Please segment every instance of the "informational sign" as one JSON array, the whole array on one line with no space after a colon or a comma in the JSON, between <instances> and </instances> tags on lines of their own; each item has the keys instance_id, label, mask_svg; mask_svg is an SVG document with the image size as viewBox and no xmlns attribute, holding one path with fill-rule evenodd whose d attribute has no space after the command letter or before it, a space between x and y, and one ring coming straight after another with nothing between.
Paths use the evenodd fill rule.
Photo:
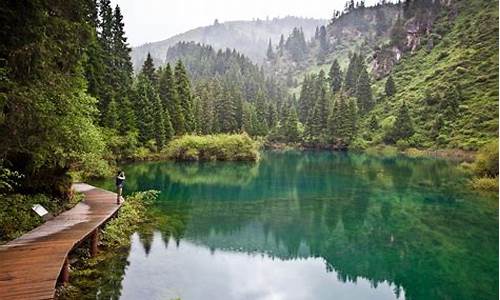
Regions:
<instances>
[{"instance_id":1,"label":"informational sign","mask_svg":"<svg viewBox=\"0 0 500 300\"><path fill-rule=\"evenodd\" d=\"M39 216L43 217L47 215L48 213L48 212L44 207L39 204L34 204L32 208Z\"/></svg>"}]
</instances>

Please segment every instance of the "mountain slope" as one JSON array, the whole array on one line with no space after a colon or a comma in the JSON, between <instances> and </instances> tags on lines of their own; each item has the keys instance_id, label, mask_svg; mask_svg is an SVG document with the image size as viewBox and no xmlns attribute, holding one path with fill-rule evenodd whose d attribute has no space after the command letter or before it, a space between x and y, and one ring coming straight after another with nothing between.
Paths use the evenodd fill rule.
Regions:
<instances>
[{"instance_id":1,"label":"mountain slope","mask_svg":"<svg viewBox=\"0 0 500 300\"><path fill-rule=\"evenodd\" d=\"M474 0L470 1L450 1L454 4L443 12L432 27L432 33L420 37L425 46L432 36L434 47L423 47L405 56L395 64L391 72L396 84L397 93L391 98L382 98L385 78L375 83L376 94L380 95L379 102L371 113L384 123L389 123L391 116L395 116L402 100L407 102L415 127L416 133L410 141L414 146L474 150L498 136L498 89L499 75L498 54L499 50L498 29L498 1ZM367 117L364 131L365 137L370 136L374 142L378 142L383 129L371 134L368 129L368 118ZM406 24L407 28L411 23L410 19Z\"/></svg>"},{"instance_id":2,"label":"mountain slope","mask_svg":"<svg viewBox=\"0 0 500 300\"><path fill-rule=\"evenodd\" d=\"M270 38L275 45L279 40L281 34L287 35L295 27L302 27L306 36L312 36L316 27L325 24L327 20L293 17L276 18L271 20L239 21L235 21L220 23L214 23L212 26L200 27L158 42L149 43L133 48L131 56L136 71L142 64L148 52L150 52L156 64L163 64L168 48L181 41L192 41L204 44L208 44L216 49L223 48L236 49L251 59L255 62L259 63L263 60L268 43Z\"/></svg>"}]
</instances>

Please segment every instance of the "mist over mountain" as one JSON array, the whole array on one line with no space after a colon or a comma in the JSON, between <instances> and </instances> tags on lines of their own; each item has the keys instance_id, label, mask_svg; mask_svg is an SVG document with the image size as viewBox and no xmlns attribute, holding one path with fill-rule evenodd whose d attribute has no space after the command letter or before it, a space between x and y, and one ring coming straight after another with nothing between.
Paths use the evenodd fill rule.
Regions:
<instances>
[{"instance_id":1,"label":"mist over mountain","mask_svg":"<svg viewBox=\"0 0 500 300\"><path fill-rule=\"evenodd\" d=\"M328 20L288 16L283 18L277 18L266 20L262 20L258 19L250 21L234 21L219 23L216 20L213 25L193 29L184 33L179 34L161 41L149 43L133 48L131 55L134 69L138 70L144 61L149 51L156 65L160 65L165 61L168 48L181 41L192 41L204 44L208 44L217 49L234 48L257 63L261 63L265 57L265 50L271 38L273 44L277 44L282 34L287 37L294 27L302 27L305 37L308 38L313 37L316 27L326 24Z\"/></svg>"}]
</instances>

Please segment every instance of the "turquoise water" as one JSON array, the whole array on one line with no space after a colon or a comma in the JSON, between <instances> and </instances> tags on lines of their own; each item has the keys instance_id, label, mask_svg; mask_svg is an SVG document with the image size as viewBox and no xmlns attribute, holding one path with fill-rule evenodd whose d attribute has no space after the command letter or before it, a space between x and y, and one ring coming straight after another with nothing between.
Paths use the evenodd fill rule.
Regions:
<instances>
[{"instance_id":1,"label":"turquoise water","mask_svg":"<svg viewBox=\"0 0 500 300\"><path fill-rule=\"evenodd\" d=\"M276 153L266 152L258 164L226 162L192 163L161 162L132 164L124 167L127 177L125 193L153 188L162 192L151 211L156 220L133 235L130 249L108 265L114 280L103 280L101 295L125 299L275 299L498 299L498 195L483 195L467 190L467 175L453 163L434 159L380 158L359 154L316 152L296 152ZM112 180L95 184L112 189Z\"/></svg>"}]
</instances>

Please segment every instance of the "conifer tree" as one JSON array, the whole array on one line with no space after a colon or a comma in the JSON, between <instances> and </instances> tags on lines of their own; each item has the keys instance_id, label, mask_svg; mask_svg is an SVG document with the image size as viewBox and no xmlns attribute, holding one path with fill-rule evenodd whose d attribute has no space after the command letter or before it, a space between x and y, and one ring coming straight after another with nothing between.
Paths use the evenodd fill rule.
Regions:
<instances>
[{"instance_id":1,"label":"conifer tree","mask_svg":"<svg viewBox=\"0 0 500 300\"><path fill-rule=\"evenodd\" d=\"M369 76L365 66L363 65L361 69L357 84L356 91L356 97L359 108L362 113L366 113L373 107L374 103L371 87Z\"/></svg>"},{"instance_id":2,"label":"conifer tree","mask_svg":"<svg viewBox=\"0 0 500 300\"><path fill-rule=\"evenodd\" d=\"M165 118L165 111L162 106L160 98L158 94L154 88L152 88L149 101L154 105L152 105L153 123L152 127L153 131L153 136L155 140L158 152L165 146L167 139L167 134L165 130L166 128L165 121L164 116Z\"/></svg>"},{"instance_id":3,"label":"conifer tree","mask_svg":"<svg viewBox=\"0 0 500 300\"><path fill-rule=\"evenodd\" d=\"M369 128L371 131L375 131L379 129L379 126L377 118L375 114L372 114L369 121Z\"/></svg>"},{"instance_id":4,"label":"conifer tree","mask_svg":"<svg viewBox=\"0 0 500 300\"><path fill-rule=\"evenodd\" d=\"M119 127L119 122L118 109L116 101L112 98L110 102L109 101L108 106L105 113L103 122L106 127L114 129L118 129Z\"/></svg>"},{"instance_id":5,"label":"conifer tree","mask_svg":"<svg viewBox=\"0 0 500 300\"><path fill-rule=\"evenodd\" d=\"M412 136L414 133L413 123L409 113L409 111L405 101L403 101L401 106L399 109L398 114L395 121L393 129L389 132L389 136L386 139L394 143L401 139L406 139Z\"/></svg>"},{"instance_id":6,"label":"conifer tree","mask_svg":"<svg viewBox=\"0 0 500 300\"><path fill-rule=\"evenodd\" d=\"M329 78L330 88L333 93L340 91L342 84L342 73L338 62L336 58L332 64L329 73Z\"/></svg>"},{"instance_id":7,"label":"conifer tree","mask_svg":"<svg viewBox=\"0 0 500 300\"><path fill-rule=\"evenodd\" d=\"M150 80L144 75L140 74L137 80L135 88L135 101L136 113L137 125L139 132L139 140L144 143L154 138L153 132L154 128L153 109L154 111L153 103L151 103L152 96L154 92L154 88Z\"/></svg>"},{"instance_id":8,"label":"conifer tree","mask_svg":"<svg viewBox=\"0 0 500 300\"><path fill-rule=\"evenodd\" d=\"M391 75L390 74L386 81L385 86L385 90L386 96L390 97L394 95L396 91L395 84Z\"/></svg>"},{"instance_id":9,"label":"conifer tree","mask_svg":"<svg viewBox=\"0 0 500 300\"><path fill-rule=\"evenodd\" d=\"M269 61L273 60L275 56L272 45L271 39L269 39L269 42L266 54L267 58Z\"/></svg>"},{"instance_id":10,"label":"conifer tree","mask_svg":"<svg viewBox=\"0 0 500 300\"><path fill-rule=\"evenodd\" d=\"M172 72L170 64L167 64L162 70L160 75L159 84L159 93L164 109L168 111L168 114L170 118L171 124L174 130L175 135L181 135L186 132L185 128L185 124L184 117L174 78Z\"/></svg>"},{"instance_id":11,"label":"conifer tree","mask_svg":"<svg viewBox=\"0 0 500 300\"><path fill-rule=\"evenodd\" d=\"M406 32L404 27L404 23L399 14L391 30L391 34L390 36L392 45L399 47L403 46L406 39Z\"/></svg>"},{"instance_id":12,"label":"conifer tree","mask_svg":"<svg viewBox=\"0 0 500 300\"><path fill-rule=\"evenodd\" d=\"M319 54L320 62L323 62L325 57L328 52L329 45L328 44L326 28L325 26L321 26L319 30Z\"/></svg>"},{"instance_id":13,"label":"conifer tree","mask_svg":"<svg viewBox=\"0 0 500 300\"><path fill-rule=\"evenodd\" d=\"M149 52L148 52L147 56L143 64L141 71L142 74L151 81L152 85L156 87L157 83L157 77L156 70L154 66L153 60Z\"/></svg>"},{"instance_id":14,"label":"conifer tree","mask_svg":"<svg viewBox=\"0 0 500 300\"><path fill-rule=\"evenodd\" d=\"M355 93L356 89L357 82L359 75L359 64L360 64L358 55L355 52L351 57L349 63L346 73L344 83L345 90L347 93L351 95Z\"/></svg>"},{"instance_id":15,"label":"conifer tree","mask_svg":"<svg viewBox=\"0 0 500 300\"><path fill-rule=\"evenodd\" d=\"M236 107L232 97L227 89L223 89L220 94L218 98L217 109L217 114L218 128L220 132L226 133L237 132Z\"/></svg>"},{"instance_id":16,"label":"conifer tree","mask_svg":"<svg viewBox=\"0 0 500 300\"><path fill-rule=\"evenodd\" d=\"M255 102L257 119L257 123L255 124L256 134L260 136L265 136L268 130L267 118L267 114L266 110L267 108L264 91L260 89L257 93Z\"/></svg>"},{"instance_id":17,"label":"conifer tree","mask_svg":"<svg viewBox=\"0 0 500 300\"><path fill-rule=\"evenodd\" d=\"M184 118L186 132L191 133L196 129L195 118L194 120L192 97L190 83L186 70L182 62L179 59L175 67L174 75L176 86L177 93L179 97L182 110Z\"/></svg>"},{"instance_id":18,"label":"conifer tree","mask_svg":"<svg viewBox=\"0 0 500 300\"><path fill-rule=\"evenodd\" d=\"M281 56L283 55L284 46L285 44L284 36L285 35L281 34L280 39L278 46L278 55Z\"/></svg>"},{"instance_id":19,"label":"conifer tree","mask_svg":"<svg viewBox=\"0 0 500 300\"><path fill-rule=\"evenodd\" d=\"M287 141L291 142L295 142L299 140L300 133L299 130L299 122L297 112L294 104L292 102L285 104L284 114L282 124L283 134Z\"/></svg>"},{"instance_id":20,"label":"conifer tree","mask_svg":"<svg viewBox=\"0 0 500 300\"><path fill-rule=\"evenodd\" d=\"M330 110L329 97L327 90L325 81L324 72L321 70L317 78L315 83L316 87L316 100L312 111L307 122L308 134L313 137L319 137L325 134L328 122L328 118Z\"/></svg>"}]
</instances>

